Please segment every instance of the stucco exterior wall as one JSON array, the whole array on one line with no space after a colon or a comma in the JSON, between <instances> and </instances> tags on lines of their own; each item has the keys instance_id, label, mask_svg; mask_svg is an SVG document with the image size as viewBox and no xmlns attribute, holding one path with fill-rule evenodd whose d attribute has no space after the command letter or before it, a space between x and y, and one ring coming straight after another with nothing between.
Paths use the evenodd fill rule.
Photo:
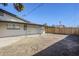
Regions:
<instances>
[{"instance_id":1,"label":"stucco exterior wall","mask_svg":"<svg viewBox=\"0 0 79 59\"><path fill-rule=\"evenodd\" d=\"M24 24L20 24L20 29L7 29L7 23L0 23L0 37L11 36L21 35L25 35L26 34L26 30L24 30Z\"/></svg>"},{"instance_id":2,"label":"stucco exterior wall","mask_svg":"<svg viewBox=\"0 0 79 59\"><path fill-rule=\"evenodd\" d=\"M24 24L20 24L20 29L8 29L7 26L8 23L0 22L0 37L12 36L23 35L28 35L33 34L31 35L38 34L44 34L45 32L45 31L44 27L39 26L35 25L27 25L27 27L25 31L24 28Z\"/></svg>"},{"instance_id":3,"label":"stucco exterior wall","mask_svg":"<svg viewBox=\"0 0 79 59\"><path fill-rule=\"evenodd\" d=\"M44 34L45 32L45 31L44 27L35 25L27 25L27 34Z\"/></svg>"}]
</instances>

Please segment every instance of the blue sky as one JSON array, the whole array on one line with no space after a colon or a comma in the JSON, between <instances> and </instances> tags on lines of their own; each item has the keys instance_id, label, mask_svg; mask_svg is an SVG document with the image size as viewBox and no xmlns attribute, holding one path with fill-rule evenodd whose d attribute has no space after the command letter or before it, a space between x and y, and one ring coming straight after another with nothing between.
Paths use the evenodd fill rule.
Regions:
<instances>
[{"instance_id":1,"label":"blue sky","mask_svg":"<svg viewBox=\"0 0 79 59\"><path fill-rule=\"evenodd\" d=\"M19 12L15 10L12 4L8 4L8 5L9 6L5 7L1 5L0 4L0 8L1 8L10 12L19 16L20 17L35 23L42 24L47 23L49 25L59 25L60 20L62 22L60 23L66 26L79 26L79 4L75 3L70 4L72 3L67 4L69 3L48 3L42 4L36 3L38 4L32 3L26 3L24 4L23 4L25 8L22 12ZM38 5L42 5L40 7L36 8ZM37 9L34 9L35 8Z\"/></svg>"}]
</instances>

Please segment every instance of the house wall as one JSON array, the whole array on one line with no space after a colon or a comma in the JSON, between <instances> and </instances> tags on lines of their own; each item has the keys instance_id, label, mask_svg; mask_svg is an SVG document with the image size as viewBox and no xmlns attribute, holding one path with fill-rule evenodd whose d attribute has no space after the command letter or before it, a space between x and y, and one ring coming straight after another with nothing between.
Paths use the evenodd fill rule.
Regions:
<instances>
[{"instance_id":1,"label":"house wall","mask_svg":"<svg viewBox=\"0 0 79 59\"><path fill-rule=\"evenodd\" d=\"M44 34L45 32L45 31L44 27L35 25L27 25L27 34Z\"/></svg>"},{"instance_id":2,"label":"house wall","mask_svg":"<svg viewBox=\"0 0 79 59\"><path fill-rule=\"evenodd\" d=\"M11 36L21 35L25 35L26 34L26 30L24 30L24 24L20 24L20 29L7 29L7 23L0 23L0 37Z\"/></svg>"},{"instance_id":3,"label":"house wall","mask_svg":"<svg viewBox=\"0 0 79 59\"><path fill-rule=\"evenodd\" d=\"M20 29L8 29L7 26L8 23L6 23L0 22L0 37L12 36L23 35L36 34L44 34L45 32L44 27L39 26L35 25L27 25L27 27L25 31L24 28L24 24L20 24Z\"/></svg>"}]
</instances>

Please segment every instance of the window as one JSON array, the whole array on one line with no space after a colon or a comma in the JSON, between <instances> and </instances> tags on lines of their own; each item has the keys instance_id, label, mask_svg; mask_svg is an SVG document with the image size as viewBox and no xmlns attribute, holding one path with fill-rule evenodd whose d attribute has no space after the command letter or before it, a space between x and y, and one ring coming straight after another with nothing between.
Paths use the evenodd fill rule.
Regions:
<instances>
[{"instance_id":1,"label":"window","mask_svg":"<svg viewBox=\"0 0 79 59\"><path fill-rule=\"evenodd\" d=\"M4 16L4 13L0 11L0 16Z\"/></svg>"},{"instance_id":2,"label":"window","mask_svg":"<svg viewBox=\"0 0 79 59\"><path fill-rule=\"evenodd\" d=\"M20 24L12 23L8 23L7 28L10 29L20 29Z\"/></svg>"},{"instance_id":3,"label":"window","mask_svg":"<svg viewBox=\"0 0 79 59\"><path fill-rule=\"evenodd\" d=\"M20 25L18 24L14 24L14 28L19 29L20 29Z\"/></svg>"}]
</instances>

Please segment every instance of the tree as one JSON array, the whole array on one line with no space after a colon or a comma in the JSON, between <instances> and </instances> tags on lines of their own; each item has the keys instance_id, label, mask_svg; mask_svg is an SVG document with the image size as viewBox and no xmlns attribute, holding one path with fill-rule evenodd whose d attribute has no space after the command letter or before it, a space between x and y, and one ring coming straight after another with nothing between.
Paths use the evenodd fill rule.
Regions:
<instances>
[{"instance_id":1,"label":"tree","mask_svg":"<svg viewBox=\"0 0 79 59\"><path fill-rule=\"evenodd\" d=\"M21 3L13 3L14 8L19 12L20 12L24 10L24 5ZM7 3L0 3L4 6L7 6L9 4Z\"/></svg>"}]
</instances>

